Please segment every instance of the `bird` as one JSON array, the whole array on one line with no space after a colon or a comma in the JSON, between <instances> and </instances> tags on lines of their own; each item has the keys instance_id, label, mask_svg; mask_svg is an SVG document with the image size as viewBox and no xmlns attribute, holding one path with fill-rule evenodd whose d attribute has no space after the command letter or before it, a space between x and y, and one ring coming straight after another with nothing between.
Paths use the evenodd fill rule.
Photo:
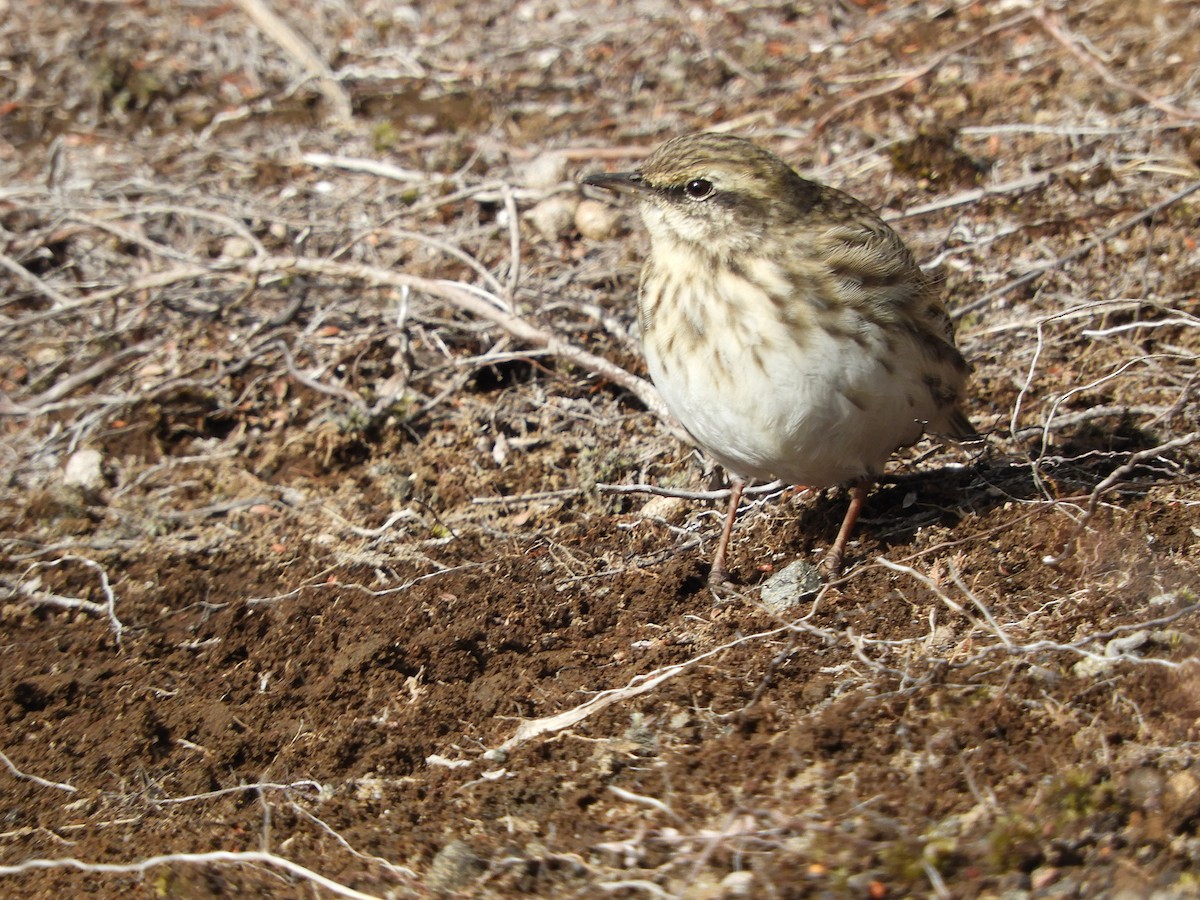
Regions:
<instances>
[{"instance_id":1,"label":"bird","mask_svg":"<svg viewBox=\"0 0 1200 900\"><path fill-rule=\"evenodd\" d=\"M835 188L800 176L780 157L745 138L731 134L704 132L677 136L658 146L635 171L588 174L582 183L635 199L651 243L638 289L638 317L647 369L666 405L702 450L723 466L731 478L730 502L710 571L710 585L725 585L728 546L747 479L774 480L815 488L849 485L850 503L837 535L821 562L827 573L840 573L847 544L869 490L894 452L929 433L963 443L979 439L963 408L970 367L957 346L938 278L922 269L900 236L864 203Z\"/></svg>"}]
</instances>

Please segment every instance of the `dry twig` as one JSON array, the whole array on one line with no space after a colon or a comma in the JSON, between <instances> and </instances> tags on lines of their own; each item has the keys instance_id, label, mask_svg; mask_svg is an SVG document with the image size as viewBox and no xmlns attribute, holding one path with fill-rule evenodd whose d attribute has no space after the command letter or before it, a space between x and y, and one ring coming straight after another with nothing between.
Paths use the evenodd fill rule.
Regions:
<instances>
[{"instance_id":1,"label":"dry twig","mask_svg":"<svg viewBox=\"0 0 1200 900\"><path fill-rule=\"evenodd\" d=\"M1200 430L1170 440L1153 447L1132 454L1124 464L1115 470L1095 487L1089 497L1085 510L1064 542L1063 548L1058 555L1046 557L1043 561L1049 566L1059 566L1074 553L1077 546L1077 540L1094 516L1101 500L1107 492L1123 482L1144 462L1169 452L1200 443Z\"/></svg>"},{"instance_id":2,"label":"dry twig","mask_svg":"<svg viewBox=\"0 0 1200 900\"><path fill-rule=\"evenodd\" d=\"M254 851L212 851L201 853L182 853L164 854L129 863L99 863L70 858L35 858L9 865L0 865L0 876L25 874L36 871L68 869L95 874L141 874L161 865L196 865L201 866L227 864L238 866L262 865L282 870L292 876L351 900L383 900L376 895L367 894L339 883L295 862L270 852Z\"/></svg>"},{"instance_id":3,"label":"dry twig","mask_svg":"<svg viewBox=\"0 0 1200 900\"><path fill-rule=\"evenodd\" d=\"M246 15L274 41L315 80L322 95L328 103L332 117L340 123L348 123L352 118L352 107L349 97L338 82L329 67L308 42L293 29L270 8L264 0L236 0Z\"/></svg>"}]
</instances>

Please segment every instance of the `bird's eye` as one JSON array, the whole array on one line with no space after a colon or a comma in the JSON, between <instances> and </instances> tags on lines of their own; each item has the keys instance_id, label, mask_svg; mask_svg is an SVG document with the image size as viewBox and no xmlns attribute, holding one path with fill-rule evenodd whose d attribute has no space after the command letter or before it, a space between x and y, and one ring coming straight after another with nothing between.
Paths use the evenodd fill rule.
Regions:
<instances>
[{"instance_id":1,"label":"bird's eye","mask_svg":"<svg viewBox=\"0 0 1200 900\"><path fill-rule=\"evenodd\" d=\"M684 190L687 196L695 200L704 200L713 194L714 190L714 186L709 180L703 179L693 179L685 185Z\"/></svg>"}]
</instances>

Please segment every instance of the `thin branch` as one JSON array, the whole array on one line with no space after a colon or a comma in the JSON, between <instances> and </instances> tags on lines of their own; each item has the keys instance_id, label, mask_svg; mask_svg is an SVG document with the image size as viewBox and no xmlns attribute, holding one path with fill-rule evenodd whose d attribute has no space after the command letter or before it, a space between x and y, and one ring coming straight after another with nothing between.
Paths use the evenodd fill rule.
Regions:
<instances>
[{"instance_id":1,"label":"thin branch","mask_svg":"<svg viewBox=\"0 0 1200 900\"><path fill-rule=\"evenodd\" d=\"M308 75L314 78L322 95L328 102L333 118L342 124L352 120L352 106L349 96L343 89L324 60L318 55L311 45L274 12L263 0L236 0L244 13L294 61L300 65Z\"/></svg>"},{"instance_id":2,"label":"thin branch","mask_svg":"<svg viewBox=\"0 0 1200 900\"><path fill-rule=\"evenodd\" d=\"M1034 11L1034 18L1046 33L1110 85L1131 94L1169 116L1186 121L1195 121L1200 119L1200 114L1194 113L1157 98L1141 88L1119 78L1093 54L1086 51L1074 37L1068 33L1059 16L1040 8Z\"/></svg>"},{"instance_id":3,"label":"thin branch","mask_svg":"<svg viewBox=\"0 0 1200 900\"><path fill-rule=\"evenodd\" d=\"M269 257L261 260L247 260L246 269L249 275L299 273L320 275L338 279L356 279L375 285L411 289L445 300L462 311L497 325L514 337L531 345L545 348L561 359L573 363L626 389L669 426L676 421L651 383L630 373L612 362L574 346L556 335L504 310L504 301L477 286L446 280L437 280L395 272L379 267L300 257Z\"/></svg>"},{"instance_id":4,"label":"thin branch","mask_svg":"<svg viewBox=\"0 0 1200 900\"><path fill-rule=\"evenodd\" d=\"M790 630L789 624L774 629L738 638L677 664L660 668L643 675L636 676L624 687L601 691L582 704L558 714L523 722L514 735L496 749L501 753L508 753L530 740L545 734L559 731L573 726L615 703L627 700L653 690L675 676L686 671L699 663L745 643L765 639Z\"/></svg>"},{"instance_id":5,"label":"thin branch","mask_svg":"<svg viewBox=\"0 0 1200 900\"><path fill-rule=\"evenodd\" d=\"M442 180L440 176L417 170L403 168L391 164L369 159L328 154L317 152L307 152L300 157L301 162L316 168L335 168L351 172L366 174L402 183L428 183Z\"/></svg>"},{"instance_id":6,"label":"thin branch","mask_svg":"<svg viewBox=\"0 0 1200 900\"><path fill-rule=\"evenodd\" d=\"M1200 442L1200 431L1196 431L1132 454L1126 462L1098 484L1091 494L1084 512L1076 522L1075 526L1064 542L1063 549L1057 556L1045 557L1043 561L1046 565L1057 566L1073 555L1077 547L1077 540L1094 516L1104 494L1129 476L1142 463L1172 450L1180 449Z\"/></svg>"},{"instance_id":7,"label":"thin branch","mask_svg":"<svg viewBox=\"0 0 1200 900\"><path fill-rule=\"evenodd\" d=\"M1085 256L1101 244L1184 199L1200 189L1200 181L1196 181L1173 194L1102 232L1072 251L1033 269L1010 282L983 295L971 303L953 310L952 316L957 319L989 305L994 300L1009 293L1074 260Z\"/></svg>"},{"instance_id":8,"label":"thin branch","mask_svg":"<svg viewBox=\"0 0 1200 900\"><path fill-rule=\"evenodd\" d=\"M81 371L65 377L50 388L35 396L20 402L0 402L0 415L36 415L44 411L44 407L56 402L76 389L101 377L128 357L141 355L152 349L160 343L159 339L150 339L123 349L102 358Z\"/></svg>"},{"instance_id":9,"label":"thin branch","mask_svg":"<svg viewBox=\"0 0 1200 900\"><path fill-rule=\"evenodd\" d=\"M39 579L23 584L19 590L30 602L75 609L81 609L92 614L105 616L109 621L114 634L118 649L122 649L122 638L125 627L116 614L116 600L105 569L93 560L84 557L68 554L56 560L34 563L28 571L43 568L58 567L70 562L76 562L97 572L101 583L101 589L107 600L103 604L87 600L61 596L40 590Z\"/></svg>"},{"instance_id":10,"label":"thin branch","mask_svg":"<svg viewBox=\"0 0 1200 900\"><path fill-rule=\"evenodd\" d=\"M1033 18L1035 11L1026 11L983 30L937 54L929 61L876 88L863 92L837 104L820 116L810 131L810 139L814 139L835 119L861 103L896 92L933 72L949 59L988 37L1016 27Z\"/></svg>"},{"instance_id":11,"label":"thin branch","mask_svg":"<svg viewBox=\"0 0 1200 900\"><path fill-rule=\"evenodd\" d=\"M19 770L6 754L0 751L0 760L10 772L16 778L33 782L41 786L57 789L72 793L77 792L78 789L69 784L51 781L35 775L31 775Z\"/></svg>"},{"instance_id":12,"label":"thin branch","mask_svg":"<svg viewBox=\"0 0 1200 900\"><path fill-rule=\"evenodd\" d=\"M314 790L319 796L326 790L321 784L312 780L306 779L291 783L259 782L214 790L186 796L154 799L154 803L160 805L172 805L183 804L253 791L260 793L267 790L290 793L299 789Z\"/></svg>"},{"instance_id":13,"label":"thin branch","mask_svg":"<svg viewBox=\"0 0 1200 900\"><path fill-rule=\"evenodd\" d=\"M38 277L7 255L0 254L0 268L6 269L19 279L30 284L54 303L57 309L71 304L71 299L60 293L43 280ZM6 299L5 304L12 301Z\"/></svg>"},{"instance_id":14,"label":"thin branch","mask_svg":"<svg viewBox=\"0 0 1200 900\"><path fill-rule=\"evenodd\" d=\"M351 900L383 900L377 895L367 894L341 884L299 864L269 852L253 851L238 852L226 851L212 851L201 853L185 853L165 854L130 863L91 863L73 858L34 858L12 865L0 865L0 875L18 875L40 870L71 869L94 874L139 874L161 865L181 864L192 865L232 864L237 865L264 865L281 869L289 874Z\"/></svg>"},{"instance_id":15,"label":"thin branch","mask_svg":"<svg viewBox=\"0 0 1200 900\"><path fill-rule=\"evenodd\" d=\"M601 493L625 494L642 493L665 497L699 501L726 500L730 495L730 488L707 491L693 491L670 488L647 484L619 484L597 483L596 488ZM744 493L749 495L770 493L785 487L785 482L776 480L765 484L750 486L745 489Z\"/></svg>"},{"instance_id":16,"label":"thin branch","mask_svg":"<svg viewBox=\"0 0 1200 900\"><path fill-rule=\"evenodd\" d=\"M506 184L503 193L504 204L508 220L510 251L510 269L508 275L505 296L510 309L515 308L515 296L520 277L520 219L513 190Z\"/></svg>"},{"instance_id":17,"label":"thin branch","mask_svg":"<svg viewBox=\"0 0 1200 900\"><path fill-rule=\"evenodd\" d=\"M369 415L369 410L365 401L357 394L347 389L334 385L327 384L307 375L299 370L294 361L289 347L282 341L277 341L276 345L284 359L288 372L296 381L314 391L343 399L351 406L364 415Z\"/></svg>"},{"instance_id":18,"label":"thin branch","mask_svg":"<svg viewBox=\"0 0 1200 900\"><path fill-rule=\"evenodd\" d=\"M308 820L331 837L348 852L357 858L380 865L392 873L404 877L414 879L418 877L417 873L411 869L393 863L385 858L361 852L353 847L345 837L324 821L294 801L289 801L289 805L296 814Z\"/></svg>"},{"instance_id":19,"label":"thin branch","mask_svg":"<svg viewBox=\"0 0 1200 900\"><path fill-rule=\"evenodd\" d=\"M1073 164L1025 176L1006 182L967 191L916 206L905 208L902 212L883 216L885 221L893 222L916 217L961 206L974 204L987 197L1014 195L1047 186L1058 173L1076 168Z\"/></svg>"}]
</instances>

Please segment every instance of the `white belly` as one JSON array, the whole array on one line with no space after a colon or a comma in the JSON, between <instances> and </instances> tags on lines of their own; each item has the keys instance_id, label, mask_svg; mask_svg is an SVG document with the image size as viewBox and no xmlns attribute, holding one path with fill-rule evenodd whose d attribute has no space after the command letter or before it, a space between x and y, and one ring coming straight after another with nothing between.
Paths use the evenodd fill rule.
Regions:
<instances>
[{"instance_id":1,"label":"white belly","mask_svg":"<svg viewBox=\"0 0 1200 900\"><path fill-rule=\"evenodd\" d=\"M705 304L709 316L704 334L659 308L648 324L645 346L651 376L671 410L707 452L732 472L747 478L776 479L819 488L878 474L896 448L919 440L927 422L941 417L924 379L926 366L921 352L907 335L893 335L894 354L885 354L883 333L868 332L858 341L811 330L801 345L789 340L772 304L763 296L763 304L742 304L735 310L727 304ZM690 338L667 345L660 339L671 329ZM734 346L738 335L757 348L757 355ZM756 345L755 336L766 336Z\"/></svg>"}]
</instances>

